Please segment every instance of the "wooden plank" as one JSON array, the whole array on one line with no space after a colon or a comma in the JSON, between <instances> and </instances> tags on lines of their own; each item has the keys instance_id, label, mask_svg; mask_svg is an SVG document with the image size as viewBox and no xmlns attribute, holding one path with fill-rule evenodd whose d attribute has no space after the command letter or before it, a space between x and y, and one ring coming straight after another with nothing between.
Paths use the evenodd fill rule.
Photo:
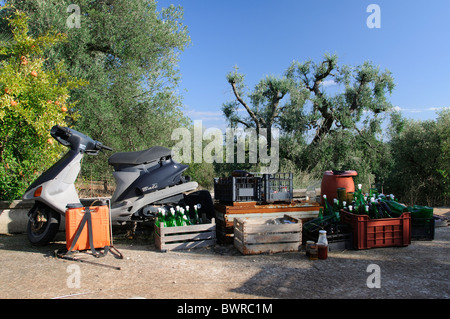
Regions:
<instances>
[{"instance_id":1,"label":"wooden plank","mask_svg":"<svg viewBox=\"0 0 450 319\"><path fill-rule=\"evenodd\" d=\"M159 249L164 249L162 248L163 244L162 240L159 234L155 231L154 234L155 246Z\"/></svg>"},{"instance_id":2,"label":"wooden plank","mask_svg":"<svg viewBox=\"0 0 450 319\"><path fill-rule=\"evenodd\" d=\"M238 213L243 211L250 212L264 211L268 212L272 211L273 212L283 210L309 210L307 209L317 210L321 207L319 203L313 202L306 202L294 201L290 203L282 203L260 204L255 204L255 202L241 202L227 203L217 202L213 205L217 211L224 213L232 212L234 213Z\"/></svg>"},{"instance_id":3,"label":"wooden plank","mask_svg":"<svg viewBox=\"0 0 450 319\"><path fill-rule=\"evenodd\" d=\"M211 240L196 241L177 243L172 243L164 244L164 246L160 249L166 249L171 251L174 250L183 250L192 249L210 246L215 245L216 241L216 239L209 239Z\"/></svg>"},{"instance_id":4,"label":"wooden plank","mask_svg":"<svg viewBox=\"0 0 450 319\"><path fill-rule=\"evenodd\" d=\"M200 224L198 225L179 226L173 227L158 227L156 228L160 230L160 233L164 234L164 235L180 233L192 233L204 231L207 231L213 228L215 228L215 224L211 225L212 224Z\"/></svg>"},{"instance_id":5,"label":"wooden plank","mask_svg":"<svg viewBox=\"0 0 450 319\"><path fill-rule=\"evenodd\" d=\"M291 252L298 251L301 244L297 242L289 243L262 244L244 245L239 239L235 237L234 240L234 245L241 253L245 255L249 255L265 253Z\"/></svg>"},{"instance_id":6,"label":"wooden plank","mask_svg":"<svg viewBox=\"0 0 450 319\"><path fill-rule=\"evenodd\" d=\"M238 218L234 219L234 225L235 229L239 230L241 232L245 231L244 230L244 222L240 219L236 219Z\"/></svg>"},{"instance_id":7,"label":"wooden plank","mask_svg":"<svg viewBox=\"0 0 450 319\"><path fill-rule=\"evenodd\" d=\"M299 250L300 243L276 243L268 245L262 244L248 245L246 248L246 253L249 254L272 253L287 252L295 252Z\"/></svg>"},{"instance_id":8,"label":"wooden plank","mask_svg":"<svg viewBox=\"0 0 450 319\"><path fill-rule=\"evenodd\" d=\"M229 205L237 207L244 207L253 206L257 205L257 202L255 201L251 201L253 202L231 202L226 205Z\"/></svg>"},{"instance_id":9,"label":"wooden plank","mask_svg":"<svg viewBox=\"0 0 450 319\"><path fill-rule=\"evenodd\" d=\"M261 204L254 202L229 202L225 203L221 202L215 202L214 206L219 209L230 209L235 210L253 208L259 209L270 208L275 208L298 207L316 207L321 205L317 202L311 201L312 202L301 201L295 200L288 203L284 202L266 203Z\"/></svg>"},{"instance_id":10,"label":"wooden plank","mask_svg":"<svg viewBox=\"0 0 450 319\"><path fill-rule=\"evenodd\" d=\"M291 232L300 231L301 223L300 224L270 224L266 225L266 224L261 225L257 224L251 224L251 220L249 222L244 224L245 233L249 234L256 233L274 233Z\"/></svg>"},{"instance_id":11,"label":"wooden plank","mask_svg":"<svg viewBox=\"0 0 450 319\"><path fill-rule=\"evenodd\" d=\"M256 244L273 243L299 242L301 239L301 234L302 233L299 232L295 233L281 233L266 235L268 234L249 234L245 237L245 241L246 245Z\"/></svg>"},{"instance_id":12,"label":"wooden plank","mask_svg":"<svg viewBox=\"0 0 450 319\"><path fill-rule=\"evenodd\" d=\"M242 228L241 229L237 228L234 228L234 237L236 237L240 239L242 242L244 238L244 234Z\"/></svg>"},{"instance_id":13,"label":"wooden plank","mask_svg":"<svg viewBox=\"0 0 450 319\"><path fill-rule=\"evenodd\" d=\"M241 238L239 238L235 236L234 239L234 246L243 254L245 254L244 245L240 239Z\"/></svg>"},{"instance_id":14,"label":"wooden plank","mask_svg":"<svg viewBox=\"0 0 450 319\"><path fill-rule=\"evenodd\" d=\"M165 236L164 238L164 242L167 243L178 241L193 241L204 240L208 239L215 238L216 232L214 231L207 231L209 232L204 232L192 234L183 234L171 236Z\"/></svg>"}]
</instances>

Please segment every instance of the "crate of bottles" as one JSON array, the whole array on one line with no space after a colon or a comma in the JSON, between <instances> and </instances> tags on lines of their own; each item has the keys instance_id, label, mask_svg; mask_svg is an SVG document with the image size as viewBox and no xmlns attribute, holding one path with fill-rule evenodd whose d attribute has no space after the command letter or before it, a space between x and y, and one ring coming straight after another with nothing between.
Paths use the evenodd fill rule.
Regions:
<instances>
[{"instance_id":1,"label":"crate of bottles","mask_svg":"<svg viewBox=\"0 0 450 319\"><path fill-rule=\"evenodd\" d=\"M404 212L399 218L390 218L372 219L367 215L354 214L341 209L340 214L341 222L349 225L352 227L353 235L353 245L355 249L365 249L381 247L403 246L407 246L411 244L411 214L408 212Z\"/></svg>"},{"instance_id":2,"label":"crate of bottles","mask_svg":"<svg viewBox=\"0 0 450 319\"><path fill-rule=\"evenodd\" d=\"M279 201L290 202L293 200L293 173L287 173L263 174L251 173L247 176L234 176L218 178L214 178L214 195L215 199L224 202L250 202L254 201L259 202L265 202L270 203Z\"/></svg>"},{"instance_id":3,"label":"crate of bottles","mask_svg":"<svg viewBox=\"0 0 450 319\"><path fill-rule=\"evenodd\" d=\"M284 217L275 219L255 218L245 220L240 218L234 218L234 245L242 254L247 255L266 253L291 252L299 251L302 243L302 223L301 219L295 218L285 214Z\"/></svg>"},{"instance_id":4,"label":"crate of bottles","mask_svg":"<svg viewBox=\"0 0 450 319\"><path fill-rule=\"evenodd\" d=\"M184 250L216 245L216 225L214 217L210 221L204 216L202 219L202 223L189 225L167 227L162 223L154 225L154 233L155 245L158 250L163 251Z\"/></svg>"}]
</instances>

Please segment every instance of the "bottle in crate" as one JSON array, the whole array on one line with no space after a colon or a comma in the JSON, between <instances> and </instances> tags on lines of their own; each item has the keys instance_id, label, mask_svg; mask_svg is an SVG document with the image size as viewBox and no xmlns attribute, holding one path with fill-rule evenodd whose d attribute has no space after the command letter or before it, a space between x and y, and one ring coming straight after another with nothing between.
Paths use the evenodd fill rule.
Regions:
<instances>
[{"instance_id":1,"label":"bottle in crate","mask_svg":"<svg viewBox=\"0 0 450 319\"><path fill-rule=\"evenodd\" d=\"M183 215L183 226L187 226L191 224L187 218L187 216L185 215Z\"/></svg>"},{"instance_id":2,"label":"bottle in crate","mask_svg":"<svg viewBox=\"0 0 450 319\"><path fill-rule=\"evenodd\" d=\"M194 216L195 214L194 220L195 224L199 224L200 222L200 220L198 214L198 205L194 205Z\"/></svg>"},{"instance_id":3,"label":"bottle in crate","mask_svg":"<svg viewBox=\"0 0 450 319\"><path fill-rule=\"evenodd\" d=\"M168 226L171 227L177 226L177 221L175 213L175 209L172 207L170 207L169 212L169 220L170 222Z\"/></svg>"},{"instance_id":4,"label":"bottle in crate","mask_svg":"<svg viewBox=\"0 0 450 319\"><path fill-rule=\"evenodd\" d=\"M185 212L184 208L180 208L180 214L182 221L182 225L185 226L189 225L191 224L189 216L187 213L188 212Z\"/></svg>"},{"instance_id":5,"label":"bottle in crate","mask_svg":"<svg viewBox=\"0 0 450 319\"><path fill-rule=\"evenodd\" d=\"M161 227L165 222L164 217L163 217L161 208L158 208L157 211L157 215L155 220L155 224L157 227Z\"/></svg>"},{"instance_id":6,"label":"bottle in crate","mask_svg":"<svg viewBox=\"0 0 450 319\"><path fill-rule=\"evenodd\" d=\"M181 210L180 211L180 206L176 206L175 211L175 225L178 226L183 226L183 220Z\"/></svg>"},{"instance_id":7,"label":"bottle in crate","mask_svg":"<svg viewBox=\"0 0 450 319\"><path fill-rule=\"evenodd\" d=\"M165 225L163 226L168 227L174 226L173 225L172 223L173 223L170 211L171 210L167 211L163 208L162 207L163 214L165 217Z\"/></svg>"},{"instance_id":8,"label":"bottle in crate","mask_svg":"<svg viewBox=\"0 0 450 319\"><path fill-rule=\"evenodd\" d=\"M191 215L189 210L190 208L187 204L185 207L186 216L187 216L189 220L192 220Z\"/></svg>"}]
</instances>

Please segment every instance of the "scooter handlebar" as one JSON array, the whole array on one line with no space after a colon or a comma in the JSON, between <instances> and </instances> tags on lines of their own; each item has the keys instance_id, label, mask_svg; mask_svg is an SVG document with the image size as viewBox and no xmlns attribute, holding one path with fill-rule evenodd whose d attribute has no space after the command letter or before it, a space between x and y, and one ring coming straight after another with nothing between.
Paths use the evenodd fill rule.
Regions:
<instances>
[{"instance_id":1,"label":"scooter handlebar","mask_svg":"<svg viewBox=\"0 0 450 319\"><path fill-rule=\"evenodd\" d=\"M69 139L71 135L70 129L66 127L58 126L60 125L57 125L53 126L50 132L51 136L57 140L60 143L65 146L70 146L71 144L69 141Z\"/></svg>"},{"instance_id":2,"label":"scooter handlebar","mask_svg":"<svg viewBox=\"0 0 450 319\"><path fill-rule=\"evenodd\" d=\"M109 151L113 151L113 149L112 148L102 144L103 143L97 142L97 146L98 150L104 149Z\"/></svg>"}]
</instances>

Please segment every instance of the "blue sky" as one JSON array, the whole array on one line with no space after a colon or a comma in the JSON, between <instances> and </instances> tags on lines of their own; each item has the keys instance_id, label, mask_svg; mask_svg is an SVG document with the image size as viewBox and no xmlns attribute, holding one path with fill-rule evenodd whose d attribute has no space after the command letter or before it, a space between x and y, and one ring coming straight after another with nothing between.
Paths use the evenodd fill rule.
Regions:
<instances>
[{"instance_id":1,"label":"blue sky","mask_svg":"<svg viewBox=\"0 0 450 319\"><path fill-rule=\"evenodd\" d=\"M436 110L450 106L450 40L450 0L411 1L397 0L384 1L378 0L334 0L307 1L293 0L160 0L158 6L179 5L184 8L184 23L188 28L193 44L181 54L179 66L182 76L180 88L187 113L193 120L202 120L204 127L225 128L225 120L221 111L222 103L234 99L225 75L237 64L241 73L246 74L246 84L251 89L266 75L282 75L293 60L302 61L309 59L320 62L325 53L336 53L339 57L339 64L359 65L368 59L383 69L390 69L397 85L389 100L408 118L424 120L436 118ZM369 4L377 4L380 9L381 28L368 28L366 21L371 13L366 11Z\"/></svg>"}]
</instances>

